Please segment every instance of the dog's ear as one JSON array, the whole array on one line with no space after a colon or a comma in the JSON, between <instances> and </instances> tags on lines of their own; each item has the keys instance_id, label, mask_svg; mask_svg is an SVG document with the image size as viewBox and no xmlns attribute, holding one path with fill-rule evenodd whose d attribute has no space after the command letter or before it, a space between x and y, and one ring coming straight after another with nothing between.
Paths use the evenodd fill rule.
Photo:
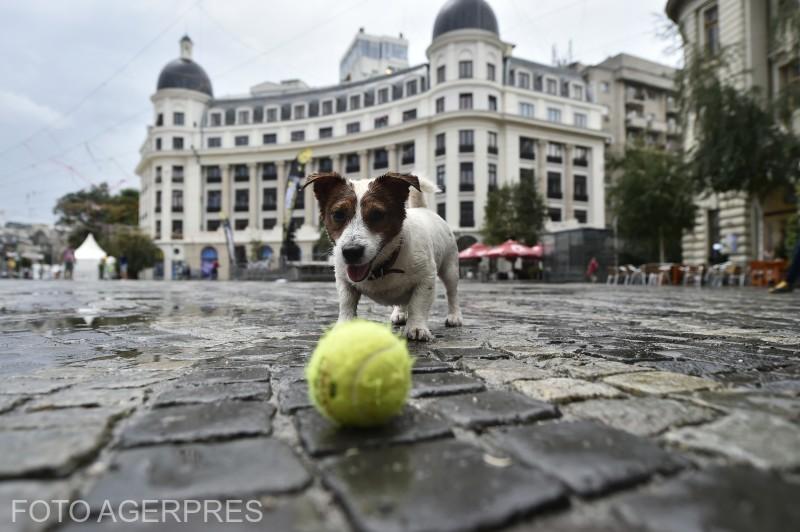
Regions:
<instances>
[{"instance_id":1,"label":"dog's ear","mask_svg":"<svg viewBox=\"0 0 800 532\"><path fill-rule=\"evenodd\" d=\"M335 172L325 172L323 173L315 173L307 177L305 183L301 186L301 190L305 189L308 185L313 185L313 188L315 196L322 207L326 204L328 198L333 190L340 186L347 186L347 180Z\"/></svg>"},{"instance_id":2,"label":"dog's ear","mask_svg":"<svg viewBox=\"0 0 800 532\"><path fill-rule=\"evenodd\" d=\"M389 172L375 179L375 182L380 184L382 186L387 186L391 188L404 188L407 194L410 187L415 187L419 192L421 189L418 177L410 174L404 173Z\"/></svg>"}]
</instances>

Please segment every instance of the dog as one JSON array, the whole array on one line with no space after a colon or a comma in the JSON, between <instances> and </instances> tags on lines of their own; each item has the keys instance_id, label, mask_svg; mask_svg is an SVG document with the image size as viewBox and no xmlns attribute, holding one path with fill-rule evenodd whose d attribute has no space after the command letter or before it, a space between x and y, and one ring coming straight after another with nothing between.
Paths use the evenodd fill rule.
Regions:
<instances>
[{"instance_id":1,"label":"dog","mask_svg":"<svg viewBox=\"0 0 800 532\"><path fill-rule=\"evenodd\" d=\"M339 301L339 322L353 319L357 314L357 305L362 294L380 304L393 306L390 321L395 325L405 325L404 334L410 340L431 341L433 337L428 327L428 317L435 298L436 277L441 278L446 289L448 312L445 325L458 328L463 322L457 295L459 275L458 251L454 235L446 222L437 214L426 208L423 192L436 192L436 187L428 181L409 174L390 172L372 179L349 180L336 173L317 173L308 177L302 188L312 186L320 208L320 219L334 245L335 275Z\"/></svg>"}]
</instances>

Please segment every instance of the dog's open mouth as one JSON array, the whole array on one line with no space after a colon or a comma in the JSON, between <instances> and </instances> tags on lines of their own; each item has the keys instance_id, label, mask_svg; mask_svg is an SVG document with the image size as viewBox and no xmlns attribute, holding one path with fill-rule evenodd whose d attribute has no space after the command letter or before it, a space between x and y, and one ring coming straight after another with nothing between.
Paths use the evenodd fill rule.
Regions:
<instances>
[{"instance_id":1,"label":"dog's open mouth","mask_svg":"<svg viewBox=\"0 0 800 532\"><path fill-rule=\"evenodd\" d=\"M361 265L347 265L346 270L348 276L351 281L356 282L361 282L369 275L372 263L372 261Z\"/></svg>"}]
</instances>

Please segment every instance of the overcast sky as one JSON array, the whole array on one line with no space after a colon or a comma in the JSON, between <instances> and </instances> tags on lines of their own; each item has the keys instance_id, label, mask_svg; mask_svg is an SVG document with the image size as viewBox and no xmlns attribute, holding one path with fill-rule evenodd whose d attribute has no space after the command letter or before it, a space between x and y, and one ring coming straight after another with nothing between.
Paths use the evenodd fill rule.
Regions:
<instances>
[{"instance_id":1,"label":"overcast sky","mask_svg":"<svg viewBox=\"0 0 800 532\"><path fill-rule=\"evenodd\" d=\"M105 180L115 189L140 186L134 172L146 125L152 121L150 98L162 65L178 56L178 39L187 32L195 42L194 58L209 72L216 96L246 93L250 86L263 81L299 78L311 85L327 85L337 82L339 60L360 26L370 33L394 35L401 32L409 39L411 64L424 62L436 13L445 0L137 0L29 0L0 2L0 138L0 221L53 222L52 208L58 196ZM662 11L666 0L489 0L498 18L501 38L516 45L514 55L549 64L553 46L565 57L572 41L572 59L591 64L622 51L676 66L680 57L658 36L666 21Z\"/></svg>"}]
</instances>

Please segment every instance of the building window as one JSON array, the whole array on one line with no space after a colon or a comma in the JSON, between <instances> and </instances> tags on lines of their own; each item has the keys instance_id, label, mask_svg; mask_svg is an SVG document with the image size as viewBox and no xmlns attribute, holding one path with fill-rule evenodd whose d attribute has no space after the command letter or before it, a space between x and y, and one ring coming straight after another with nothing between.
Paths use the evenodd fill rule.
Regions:
<instances>
[{"instance_id":1,"label":"building window","mask_svg":"<svg viewBox=\"0 0 800 532\"><path fill-rule=\"evenodd\" d=\"M533 104L529 103L519 102L519 114L524 117L530 118L534 118L535 109Z\"/></svg>"},{"instance_id":2,"label":"building window","mask_svg":"<svg viewBox=\"0 0 800 532\"><path fill-rule=\"evenodd\" d=\"M418 83L417 80L411 80L406 83L406 95L410 97L417 94Z\"/></svg>"},{"instance_id":3,"label":"building window","mask_svg":"<svg viewBox=\"0 0 800 532\"><path fill-rule=\"evenodd\" d=\"M354 122L346 124L346 130L347 134L352 134L360 132L360 122Z\"/></svg>"},{"instance_id":4,"label":"building window","mask_svg":"<svg viewBox=\"0 0 800 532\"><path fill-rule=\"evenodd\" d=\"M473 78L473 64L471 60L467 60L465 61L459 61L459 78L464 79Z\"/></svg>"},{"instance_id":5,"label":"building window","mask_svg":"<svg viewBox=\"0 0 800 532\"><path fill-rule=\"evenodd\" d=\"M175 150L180 150L184 149L184 139L181 137L173 137L172 140L172 149Z\"/></svg>"},{"instance_id":6,"label":"building window","mask_svg":"<svg viewBox=\"0 0 800 532\"><path fill-rule=\"evenodd\" d=\"M469 153L474 152L474 130L459 130L459 153Z\"/></svg>"},{"instance_id":7,"label":"building window","mask_svg":"<svg viewBox=\"0 0 800 532\"><path fill-rule=\"evenodd\" d=\"M249 209L249 189L236 189L235 192L235 196L234 212L247 212Z\"/></svg>"},{"instance_id":8,"label":"building window","mask_svg":"<svg viewBox=\"0 0 800 532\"><path fill-rule=\"evenodd\" d=\"M162 139L160 138L156 138L155 141L155 147L156 151L161 151L162 149Z\"/></svg>"},{"instance_id":9,"label":"building window","mask_svg":"<svg viewBox=\"0 0 800 532\"><path fill-rule=\"evenodd\" d=\"M437 165L436 170L436 184L440 192L445 192L446 188L446 182L445 165Z\"/></svg>"},{"instance_id":10,"label":"building window","mask_svg":"<svg viewBox=\"0 0 800 532\"><path fill-rule=\"evenodd\" d=\"M327 100L322 102L322 115L329 115L333 114L333 103L331 100Z\"/></svg>"},{"instance_id":11,"label":"building window","mask_svg":"<svg viewBox=\"0 0 800 532\"><path fill-rule=\"evenodd\" d=\"M578 223L582 224L586 224L587 222L587 211L583 210L574 210L574 216Z\"/></svg>"},{"instance_id":12,"label":"building window","mask_svg":"<svg viewBox=\"0 0 800 532\"><path fill-rule=\"evenodd\" d=\"M435 156L445 155L446 151L446 138L445 133L438 133L435 138Z\"/></svg>"},{"instance_id":13,"label":"building window","mask_svg":"<svg viewBox=\"0 0 800 532\"><path fill-rule=\"evenodd\" d=\"M261 107L254 107L252 110L253 118L253 122L256 123L262 123L264 119L264 109Z\"/></svg>"},{"instance_id":14,"label":"building window","mask_svg":"<svg viewBox=\"0 0 800 532\"><path fill-rule=\"evenodd\" d=\"M277 188L264 188L262 192L262 210L266 211L275 210L277 209Z\"/></svg>"},{"instance_id":15,"label":"building window","mask_svg":"<svg viewBox=\"0 0 800 532\"><path fill-rule=\"evenodd\" d=\"M497 97L493 95L489 95L488 98L488 109L491 111L497 111L498 109Z\"/></svg>"},{"instance_id":16,"label":"building window","mask_svg":"<svg viewBox=\"0 0 800 532\"><path fill-rule=\"evenodd\" d=\"M175 213L179 213L183 212L183 191L179 190L173 190L171 197L172 198L171 205L171 211Z\"/></svg>"},{"instance_id":17,"label":"building window","mask_svg":"<svg viewBox=\"0 0 800 532\"><path fill-rule=\"evenodd\" d=\"M264 218L262 221L262 229L267 230L271 230L275 228L277 221L277 219L273 218Z\"/></svg>"},{"instance_id":18,"label":"building window","mask_svg":"<svg viewBox=\"0 0 800 532\"><path fill-rule=\"evenodd\" d=\"M574 193L573 199L576 201L588 201L588 191L587 176L583 175L574 175L574 185L573 189Z\"/></svg>"},{"instance_id":19,"label":"building window","mask_svg":"<svg viewBox=\"0 0 800 532\"><path fill-rule=\"evenodd\" d=\"M217 112L215 113L211 113L210 118L210 125L213 127L218 127L222 125L222 114Z\"/></svg>"},{"instance_id":20,"label":"building window","mask_svg":"<svg viewBox=\"0 0 800 532\"><path fill-rule=\"evenodd\" d=\"M517 76L517 83L518 87L525 89L530 89L530 83L531 81L530 74L525 72L519 72Z\"/></svg>"},{"instance_id":21,"label":"building window","mask_svg":"<svg viewBox=\"0 0 800 532\"><path fill-rule=\"evenodd\" d=\"M275 133L271 133L267 134L263 134L263 144L265 145L272 144L276 144L277 142L277 134Z\"/></svg>"},{"instance_id":22,"label":"building window","mask_svg":"<svg viewBox=\"0 0 800 532\"><path fill-rule=\"evenodd\" d=\"M291 134L290 138L292 142L304 141L305 139L305 132L304 130L300 130L298 131L292 131Z\"/></svg>"},{"instance_id":23,"label":"building window","mask_svg":"<svg viewBox=\"0 0 800 532\"><path fill-rule=\"evenodd\" d=\"M185 122L185 116L183 112L174 112L173 115L173 125L178 126L183 126Z\"/></svg>"},{"instance_id":24,"label":"building window","mask_svg":"<svg viewBox=\"0 0 800 532\"><path fill-rule=\"evenodd\" d=\"M305 117L305 110L306 110L304 105L295 105L294 108L294 114L293 118L296 120L304 119Z\"/></svg>"},{"instance_id":25,"label":"building window","mask_svg":"<svg viewBox=\"0 0 800 532\"><path fill-rule=\"evenodd\" d=\"M711 54L715 54L719 52L720 47L719 42L719 28L718 9L716 5L704 11L703 15L704 23L704 31L706 51Z\"/></svg>"},{"instance_id":26,"label":"building window","mask_svg":"<svg viewBox=\"0 0 800 532\"><path fill-rule=\"evenodd\" d=\"M163 117L163 113L158 113L157 116L155 125L158 127L163 126L164 119Z\"/></svg>"},{"instance_id":27,"label":"building window","mask_svg":"<svg viewBox=\"0 0 800 532\"><path fill-rule=\"evenodd\" d=\"M388 150L381 148L374 151L373 169L381 169L388 168L389 163L388 160Z\"/></svg>"},{"instance_id":28,"label":"building window","mask_svg":"<svg viewBox=\"0 0 800 532\"><path fill-rule=\"evenodd\" d=\"M435 104L435 110L436 114L444 112L445 108L445 97L440 97L436 99Z\"/></svg>"},{"instance_id":29,"label":"building window","mask_svg":"<svg viewBox=\"0 0 800 532\"><path fill-rule=\"evenodd\" d=\"M610 89L610 85L609 83L604 81L600 83L600 89L602 93L608 93Z\"/></svg>"},{"instance_id":30,"label":"building window","mask_svg":"<svg viewBox=\"0 0 800 532\"><path fill-rule=\"evenodd\" d=\"M579 85L573 85L573 98L579 100L583 100L584 98L584 90L583 86Z\"/></svg>"},{"instance_id":31,"label":"building window","mask_svg":"<svg viewBox=\"0 0 800 532\"><path fill-rule=\"evenodd\" d=\"M323 157L318 160L319 172L333 172L333 160L329 157Z\"/></svg>"},{"instance_id":32,"label":"building window","mask_svg":"<svg viewBox=\"0 0 800 532\"><path fill-rule=\"evenodd\" d=\"M302 217L292 217L290 221L290 224L292 228L297 229L301 227L304 223L304 218Z\"/></svg>"},{"instance_id":33,"label":"building window","mask_svg":"<svg viewBox=\"0 0 800 532\"><path fill-rule=\"evenodd\" d=\"M277 165L273 162L267 162L262 165L262 180L273 180L277 179Z\"/></svg>"},{"instance_id":34,"label":"building window","mask_svg":"<svg viewBox=\"0 0 800 532\"><path fill-rule=\"evenodd\" d=\"M535 184L535 173L534 169L530 168L520 168L520 182L524 182L530 184Z\"/></svg>"},{"instance_id":35,"label":"building window","mask_svg":"<svg viewBox=\"0 0 800 532\"><path fill-rule=\"evenodd\" d=\"M389 119L388 115L386 115L375 118L374 123L374 127L375 129L379 129L385 127L387 127L389 123Z\"/></svg>"},{"instance_id":36,"label":"building window","mask_svg":"<svg viewBox=\"0 0 800 532\"><path fill-rule=\"evenodd\" d=\"M250 120L249 119L249 112L245 110L238 112L238 124L241 125L245 125L249 124Z\"/></svg>"},{"instance_id":37,"label":"building window","mask_svg":"<svg viewBox=\"0 0 800 532\"><path fill-rule=\"evenodd\" d=\"M446 80L446 68L443 64L437 68L436 73L437 84L444 83Z\"/></svg>"},{"instance_id":38,"label":"building window","mask_svg":"<svg viewBox=\"0 0 800 532\"><path fill-rule=\"evenodd\" d=\"M319 139L330 138L333 136L333 128L331 127L322 127L324 128L319 128L318 135Z\"/></svg>"},{"instance_id":39,"label":"building window","mask_svg":"<svg viewBox=\"0 0 800 532\"><path fill-rule=\"evenodd\" d=\"M234 228L237 232L238 231L246 230L249 224L249 220L247 219L236 219L234 222Z\"/></svg>"},{"instance_id":40,"label":"building window","mask_svg":"<svg viewBox=\"0 0 800 532\"><path fill-rule=\"evenodd\" d=\"M346 112L347 110L347 97L345 96L338 96L336 99L336 111L337 113L342 112Z\"/></svg>"},{"instance_id":41,"label":"building window","mask_svg":"<svg viewBox=\"0 0 800 532\"><path fill-rule=\"evenodd\" d=\"M207 193L206 212L221 212L222 191L218 190L208 190Z\"/></svg>"},{"instance_id":42,"label":"building window","mask_svg":"<svg viewBox=\"0 0 800 532\"><path fill-rule=\"evenodd\" d=\"M474 191L474 166L472 162L460 162L459 181L459 190L463 192Z\"/></svg>"},{"instance_id":43,"label":"building window","mask_svg":"<svg viewBox=\"0 0 800 532\"><path fill-rule=\"evenodd\" d=\"M370 107L374 106L375 102L375 92L373 88L363 93L363 101L364 107Z\"/></svg>"},{"instance_id":44,"label":"building window","mask_svg":"<svg viewBox=\"0 0 800 532\"><path fill-rule=\"evenodd\" d=\"M520 137L520 159L527 159L531 160L535 159L535 149L536 143L535 139L526 137Z\"/></svg>"},{"instance_id":45,"label":"building window","mask_svg":"<svg viewBox=\"0 0 800 532\"><path fill-rule=\"evenodd\" d=\"M384 104L389 102L389 89L387 88L382 88L378 90L378 103L380 104Z\"/></svg>"},{"instance_id":46,"label":"building window","mask_svg":"<svg viewBox=\"0 0 800 532\"><path fill-rule=\"evenodd\" d=\"M547 150L547 162L559 164L563 162L563 145L556 143L548 143Z\"/></svg>"},{"instance_id":47,"label":"building window","mask_svg":"<svg viewBox=\"0 0 800 532\"><path fill-rule=\"evenodd\" d=\"M552 222L560 222L561 220L561 209L559 208L549 208L548 211L548 216Z\"/></svg>"},{"instance_id":48,"label":"building window","mask_svg":"<svg viewBox=\"0 0 800 532\"><path fill-rule=\"evenodd\" d=\"M405 122L409 121L414 120L417 118L417 110L415 109L410 109L412 110L407 110L402 113L402 121Z\"/></svg>"},{"instance_id":49,"label":"building window","mask_svg":"<svg viewBox=\"0 0 800 532\"><path fill-rule=\"evenodd\" d=\"M494 163L488 163L488 187L489 191L497 189L497 165Z\"/></svg>"},{"instance_id":50,"label":"building window","mask_svg":"<svg viewBox=\"0 0 800 532\"><path fill-rule=\"evenodd\" d=\"M236 116L236 112L235 109L226 109L225 112L225 125L235 125Z\"/></svg>"},{"instance_id":51,"label":"building window","mask_svg":"<svg viewBox=\"0 0 800 532\"><path fill-rule=\"evenodd\" d=\"M498 136L496 132L487 132L487 149L488 153L493 154L498 154Z\"/></svg>"},{"instance_id":52,"label":"building window","mask_svg":"<svg viewBox=\"0 0 800 532\"><path fill-rule=\"evenodd\" d=\"M350 108L351 112L353 110L357 110L361 108L361 99L360 95L351 95L349 99Z\"/></svg>"},{"instance_id":53,"label":"building window","mask_svg":"<svg viewBox=\"0 0 800 532\"><path fill-rule=\"evenodd\" d=\"M274 108L271 108L267 109L266 114L266 121L269 122L276 122L278 117L277 112L277 108L272 107Z\"/></svg>"},{"instance_id":54,"label":"building window","mask_svg":"<svg viewBox=\"0 0 800 532\"><path fill-rule=\"evenodd\" d=\"M155 183L157 184L162 182L162 168L161 166L157 166L156 168L155 166Z\"/></svg>"},{"instance_id":55,"label":"building window","mask_svg":"<svg viewBox=\"0 0 800 532\"><path fill-rule=\"evenodd\" d=\"M460 218L459 223L461 227L475 227L474 214L474 205L472 201L461 201L460 204L460 212L459 210Z\"/></svg>"},{"instance_id":56,"label":"building window","mask_svg":"<svg viewBox=\"0 0 800 532\"><path fill-rule=\"evenodd\" d=\"M464 110L468 110L473 108L473 97L472 93L460 93L459 96L459 109Z\"/></svg>"},{"instance_id":57,"label":"building window","mask_svg":"<svg viewBox=\"0 0 800 532\"><path fill-rule=\"evenodd\" d=\"M249 142L249 136L245 135L241 135L243 136L236 136L235 139L235 146L241 147L244 146L248 146Z\"/></svg>"},{"instance_id":58,"label":"building window","mask_svg":"<svg viewBox=\"0 0 800 532\"><path fill-rule=\"evenodd\" d=\"M490 81L495 81L496 79L496 69L495 64L491 63L487 63L487 80Z\"/></svg>"},{"instance_id":59,"label":"building window","mask_svg":"<svg viewBox=\"0 0 800 532\"><path fill-rule=\"evenodd\" d=\"M403 85L400 81L392 86L392 96L393 100L398 100L402 98L403 96Z\"/></svg>"},{"instance_id":60,"label":"building window","mask_svg":"<svg viewBox=\"0 0 800 532\"><path fill-rule=\"evenodd\" d=\"M589 158L589 148L577 146L574 149L573 164L576 166L587 167Z\"/></svg>"},{"instance_id":61,"label":"building window","mask_svg":"<svg viewBox=\"0 0 800 532\"><path fill-rule=\"evenodd\" d=\"M183 238L183 225L182 220L172 220L172 239L179 240Z\"/></svg>"},{"instance_id":62,"label":"building window","mask_svg":"<svg viewBox=\"0 0 800 532\"><path fill-rule=\"evenodd\" d=\"M157 192L156 190L155 207L155 211L156 213L160 213L162 209L162 191L158 190Z\"/></svg>"},{"instance_id":63,"label":"building window","mask_svg":"<svg viewBox=\"0 0 800 532\"><path fill-rule=\"evenodd\" d=\"M355 153L351 153L346 155L346 172L350 173L359 172L360 170L360 166L359 155Z\"/></svg>"},{"instance_id":64,"label":"building window","mask_svg":"<svg viewBox=\"0 0 800 532\"><path fill-rule=\"evenodd\" d=\"M183 183L184 179L184 166L172 166L172 176L171 181L174 183Z\"/></svg>"},{"instance_id":65,"label":"building window","mask_svg":"<svg viewBox=\"0 0 800 532\"><path fill-rule=\"evenodd\" d=\"M221 168L218 166L208 166L204 168L205 172L206 179L206 183L210 184L217 183L221 183Z\"/></svg>"},{"instance_id":66,"label":"building window","mask_svg":"<svg viewBox=\"0 0 800 532\"><path fill-rule=\"evenodd\" d=\"M557 95L558 91L558 84L557 80L548 78L546 82L546 91L548 94Z\"/></svg>"},{"instance_id":67,"label":"building window","mask_svg":"<svg viewBox=\"0 0 800 532\"><path fill-rule=\"evenodd\" d=\"M209 232L214 232L218 230L221 224L221 220L208 220L206 225L208 233Z\"/></svg>"},{"instance_id":68,"label":"building window","mask_svg":"<svg viewBox=\"0 0 800 532\"><path fill-rule=\"evenodd\" d=\"M280 105L280 117L281 121L287 121L291 119L291 115L292 107L290 103Z\"/></svg>"},{"instance_id":69,"label":"building window","mask_svg":"<svg viewBox=\"0 0 800 532\"><path fill-rule=\"evenodd\" d=\"M438 203L437 206L437 214L444 220L446 220L446 203Z\"/></svg>"},{"instance_id":70,"label":"building window","mask_svg":"<svg viewBox=\"0 0 800 532\"><path fill-rule=\"evenodd\" d=\"M209 137L208 140L208 148L220 148L222 144L221 139L220 137Z\"/></svg>"},{"instance_id":71,"label":"building window","mask_svg":"<svg viewBox=\"0 0 800 532\"><path fill-rule=\"evenodd\" d=\"M574 113L574 124L576 127L585 128L588 126L588 119L586 114L582 113Z\"/></svg>"},{"instance_id":72,"label":"building window","mask_svg":"<svg viewBox=\"0 0 800 532\"><path fill-rule=\"evenodd\" d=\"M561 174L558 172L547 172L547 198L552 199L560 199L563 197L561 183Z\"/></svg>"},{"instance_id":73,"label":"building window","mask_svg":"<svg viewBox=\"0 0 800 532\"><path fill-rule=\"evenodd\" d=\"M234 166L234 182L245 182L249 181L249 169L247 165L240 164Z\"/></svg>"},{"instance_id":74,"label":"building window","mask_svg":"<svg viewBox=\"0 0 800 532\"><path fill-rule=\"evenodd\" d=\"M305 192L298 189L294 197L294 204L293 209L305 209Z\"/></svg>"},{"instance_id":75,"label":"building window","mask_svg":"<svg viewBox=\"0 0 800 532\"><path fill-rule=\"evenodd\" d=\"M415 160L415 145L413 142L401 145L401 164L403 165L414 164Z\"/></svg>"},{"instance_id":76,"label":"building window","mask_svg":"<svg viewBox=\"0 0 800 532\"><path fill-rule=\"evenodd\" d=\"M548 108L548 112L547 115L550 122L560 123L562 119L562 114L560 109L552 108Z\"/></svg>"},{"instance_id":77,"label":"building window","mask_svg":"<svg viewBox=\"0 0 800 532\"><path fill-rule=\"evenodd\" d=\"M155 229L155 234L154 238L156 239L160 239L161 237L161 221L157 219Z\"/></svg>"}]
</instances>

